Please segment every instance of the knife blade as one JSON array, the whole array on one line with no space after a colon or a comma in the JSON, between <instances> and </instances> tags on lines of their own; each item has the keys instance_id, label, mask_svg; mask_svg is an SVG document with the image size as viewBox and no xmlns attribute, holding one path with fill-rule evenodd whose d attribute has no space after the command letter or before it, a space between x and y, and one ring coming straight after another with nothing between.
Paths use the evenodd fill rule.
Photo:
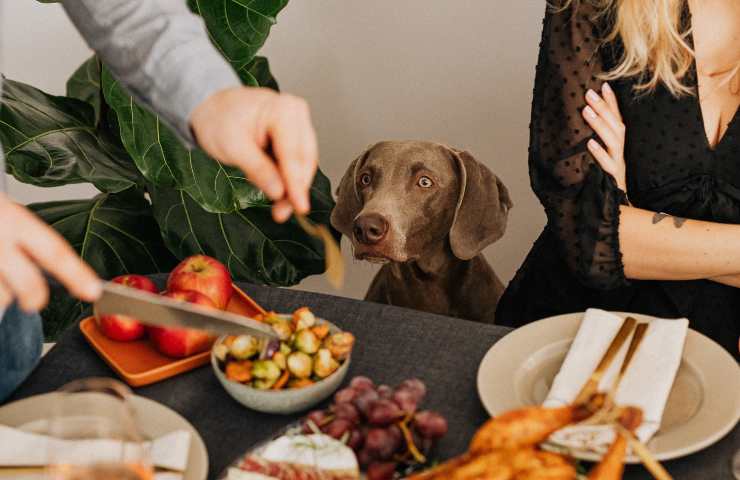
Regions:
<instances>
[{"instance_id":1,"label":"knife blade","mask_svg":"<svg viewBox=\"0 0 740 480\"><path fill-rule=\"evenodd\" d=\"M130 316L136 318L143 323L158 326L204 330L221 334L246 334L271 339L278 339L278 336L270 326L254 319L224 311L213 309L158 295L105 281L102 296L92 305L95 316L116 314Z\"/></svg>"}]
</instances>

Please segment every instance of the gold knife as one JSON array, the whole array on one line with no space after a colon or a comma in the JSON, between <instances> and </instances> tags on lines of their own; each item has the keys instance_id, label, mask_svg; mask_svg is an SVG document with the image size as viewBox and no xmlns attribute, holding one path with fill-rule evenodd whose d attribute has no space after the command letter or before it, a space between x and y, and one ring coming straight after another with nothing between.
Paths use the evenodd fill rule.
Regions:
<instances>
[{"instance_id":1,"label":"gold knife","mask_svg":"<svg viewBox=\"0 0 740 480\"><path fill-rule=\"evenodd\" d=\"M634 329L637 322L633 317L627 317L599 362L597 366L576 397L574 403L579 404L584 403L597 391L599 383L607 369L622 346Z\"/></svg>"}]
</instances>

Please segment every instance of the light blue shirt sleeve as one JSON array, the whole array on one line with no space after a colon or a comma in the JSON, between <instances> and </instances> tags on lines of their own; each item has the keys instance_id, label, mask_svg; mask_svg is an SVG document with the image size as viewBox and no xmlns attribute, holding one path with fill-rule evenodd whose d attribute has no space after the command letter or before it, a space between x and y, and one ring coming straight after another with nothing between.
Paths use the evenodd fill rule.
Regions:
<instances>
[{"instance_id":1,"label":"light blue shirt sleeve","mask_svg":"<svg viewBox=\"0 0 740 480\"><path fill-rule=\"evenodd\" d=\"M65 10L90 47L95 50L114 75L137 100L155 112L191 146L195 143L188 123L194 108L216 91L242 84L236 73L211 43L203 20L190 12L184 0L62 0Z\"/></svg>"}]
</instances>

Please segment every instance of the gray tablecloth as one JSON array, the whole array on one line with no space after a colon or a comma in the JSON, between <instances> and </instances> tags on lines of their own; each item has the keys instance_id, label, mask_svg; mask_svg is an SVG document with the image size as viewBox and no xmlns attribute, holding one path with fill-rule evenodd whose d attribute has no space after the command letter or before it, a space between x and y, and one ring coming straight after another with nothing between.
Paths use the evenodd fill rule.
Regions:
<instances>
[{"instance_id":1,"label":"gray tablecloth","mask_svg":"<svg viewBox=\"0 0 740 480\"><path fill-rule=\"evenodd\" d=\"M307 304L319 315L354 333L358 340L348 378L357 375L367 375L377 382L394 385L408 377L418 377L427 383L429 394L424 406L442 412L449 421L450 431L437 447L436 456L442 459L464 452L475 429L488 418L479 401L476 388L477 367L486 351L511 329L476 323L371 303L305 292L256 286L244 284L242 288L267 309L285 312ZM206 443L210 460L209 478L213 478L234 459L252 445L277 431L298 417L268 415L247 410L228 396L208 366L156 384L137 389L137 393L163 403L186 417L200 433ZM77 328L70 328L13 398L17 399L51 391L74 379L92 376L111 376L115 375L87 344ZM675 479L733 479L730 464L732 454L740 445L739 428L713 446L689 457L665 463ZM630 467L625 478L634 479L650 478L641 467Z\"/></svg>"}]
</instances>

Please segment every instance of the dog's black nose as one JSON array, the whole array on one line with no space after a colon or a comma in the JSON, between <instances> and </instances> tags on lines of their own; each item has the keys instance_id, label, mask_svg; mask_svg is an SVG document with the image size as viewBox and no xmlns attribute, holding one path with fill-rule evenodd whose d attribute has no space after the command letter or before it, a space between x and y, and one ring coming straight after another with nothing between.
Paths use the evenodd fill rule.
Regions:
<instances>
[{"instance_id":1,"label":"dog's black nose","mask_svg":"<svg viewBox=\"0 0 740 480\"><path fill-rule=\"evenodd\" d=\"M368 245L378 244L386 235L389 226L387 220L379 214L372 213L360 216L354 221L353 228L354 235L358 242Z\"/></svg>"}]
</instances>

